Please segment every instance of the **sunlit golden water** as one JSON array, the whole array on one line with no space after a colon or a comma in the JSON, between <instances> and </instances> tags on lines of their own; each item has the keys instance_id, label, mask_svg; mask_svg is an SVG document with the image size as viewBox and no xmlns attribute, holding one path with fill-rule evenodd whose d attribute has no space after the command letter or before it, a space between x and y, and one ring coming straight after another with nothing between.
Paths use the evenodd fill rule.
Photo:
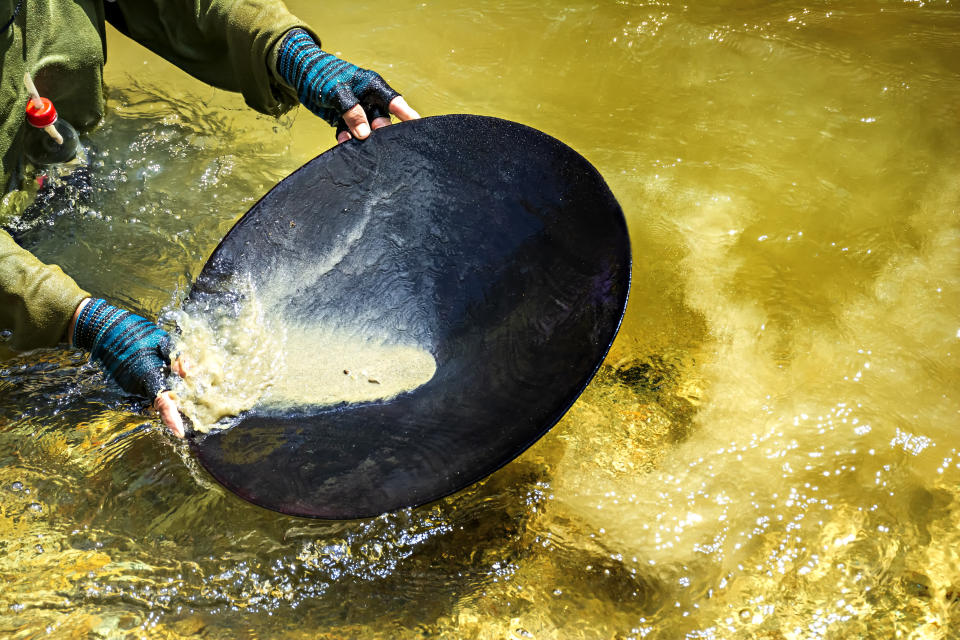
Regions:
<instances>
[{"instance_id":1,"label":"sunlit golden water","mask_svg":"<svg viewBox=\"0 0 960 640\"><path fill-rule=\"evenodd\" d=\"M359 522L327 523L286 518L249 505L213 484L184 449L127 402L75 353L48 351L4 358L0 369L0 637L139 638L960 638L960 214L960 11L953 2L729 2L471 3L401 2L374 6L298 0L290 5L318 28L330 50L382 71L423 113L470 112L508 117L550 132L587 156L606 177L627 215L635 252L634 285L623 328L601 373L558 426L523 456L481 484L434 505ZM271 185L331 142L329 130L304 112L276 123L244 110L241 99L205 87L112 33L107 71L112 110L91 140L99 150L99 200L63 214L26 237L39 254L59 262L89 289L152 315L174 305L222 234Z\"/></svg>"}]
</instances>

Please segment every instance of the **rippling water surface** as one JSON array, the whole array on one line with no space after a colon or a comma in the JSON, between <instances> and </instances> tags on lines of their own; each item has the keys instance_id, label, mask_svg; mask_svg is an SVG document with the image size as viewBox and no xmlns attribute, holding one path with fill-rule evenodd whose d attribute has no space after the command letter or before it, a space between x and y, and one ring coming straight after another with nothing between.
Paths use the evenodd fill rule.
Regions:
<instances>
[{"instance_id":1,"label":"rippling water surface","mask_svg":"<svg viewBox=\"0 0 960 640\"><path fill-rule=\"evenodd\" d=\"M59 350L0 355L0 630L3 637L206 638L951 638L960 635L960 202L960 11L954 2L729 2L471 3L400 2L370 7L294 0L290 7L315 25L329 49L380 71L423 113L470 112L506 117L538 127L577 148L603 172L627 214L635 251L634 286L623 329L598 376L560 424L528 452L481 484L431 506L357 522L327 523L284 517L249 505L213 484L185 450L77 354ZM88 140L96 169L92 197L51 203L44 217L26 226L21 239L46 260L59 262L87 288L153 316L174 306L226 229L271 185L332 142L330 131L304 112L276 121L246 111L240 98L207 88L112 32L107 76L111 110Z\"/></svg>"}]
</instances>

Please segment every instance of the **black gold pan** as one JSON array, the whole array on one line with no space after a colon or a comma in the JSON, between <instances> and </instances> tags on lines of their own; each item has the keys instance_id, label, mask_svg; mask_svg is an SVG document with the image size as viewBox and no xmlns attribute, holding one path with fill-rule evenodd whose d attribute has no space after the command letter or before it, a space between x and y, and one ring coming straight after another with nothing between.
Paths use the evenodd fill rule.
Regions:
<instances>
[{"instance_id":1,"label":"black gold pan","mask_svg":"<svg viewBox=\"0 0 960 640\"><path fill-rule=\"evenodd\" d=\"M474 483L518 456L561 418L592 378L617 334L628 296L631 268L630 243L622 211L600 174L574 150L535 129L504 120L465 114L424 118L378 130L367 141L341 144L306 164L271 190L233 228L213 253L195 284L187 304L234 296L228 284L237 273L254 281L282 271L291 275L325 263L322 273L295 283L277 311L296 321L351 324L428 349L436 363L436 374L424 385L388 400L351 404L248 411L231 429L191 436L191 446L202 465L225 487L254 504L288 514L329 519L367 517L436 500ZM318 368L324 366L324 352L312 354Z\"/></svg>"}]
</instances>

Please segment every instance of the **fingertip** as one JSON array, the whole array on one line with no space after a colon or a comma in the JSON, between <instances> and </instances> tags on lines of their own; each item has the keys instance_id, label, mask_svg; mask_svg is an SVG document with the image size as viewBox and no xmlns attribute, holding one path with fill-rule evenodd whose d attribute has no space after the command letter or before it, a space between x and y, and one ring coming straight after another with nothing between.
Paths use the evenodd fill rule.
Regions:
<instances>
[{"instance_id":1,"label":"fingertip","mask_svg":"<svg viewBox=\"0 0 960 640\"><path fill-rule=\"evenodd\" d=\"M349 131L341 131L337 136L337 143L343 143L353 138Z\"/></svg>"},{"instance_id":2,"label":"fingertip","mask_svg":"<svg viewBox=\"0 0 960 640\"><path fill-rule=\"evenodd\" d=\"M402 96L397 96L390 102L389 109L392 114L396 115L399 119L404 121L414 119L419 119L420 117L419 113L409 106Z\"/></svg>"},{"instance_id":3,"label":"fingertip","mask_svg":"<svg viewBox=\"0 0 960 640\"><path fill-rule=\"evenodd\" d=\"M390 125L391 121L389 117L378 117L372 120L371 126L373 130L376 130Z\"/></svg>"},{"instance_id":4,"label":"fingertip","mask_svg":"<svg viewBox=\"0 0 960 640\"><path fill-rule=\"evenodd\" d=\"M182 419L177 406L174 405L168 408L165 422L170 431L178 438L183 439L184 437L184 428Z\"/></svg>"},{"instance_id":5,"label":"fingertip","mask_svg":"<svg viewBox=\"0 0 960 640\"><path fill-rule=\"evenodd\" d=\"M364 111L360 104L356 104L350 109L343 113L342 118L352 136L361 139L368 137L370 133L370 128Z\"/></svg>"}]
</instances>

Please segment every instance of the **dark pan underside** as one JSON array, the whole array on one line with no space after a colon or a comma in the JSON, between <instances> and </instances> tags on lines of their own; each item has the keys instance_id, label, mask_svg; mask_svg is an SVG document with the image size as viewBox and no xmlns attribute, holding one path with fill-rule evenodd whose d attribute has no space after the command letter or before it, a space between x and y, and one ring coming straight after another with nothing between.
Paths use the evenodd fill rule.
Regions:
<instances>
[{"instance_id":1,"label":"dark pan underside","mask_svg":"<svg viewBox=\"0 0 960 640\"><path fill-rule=\"evenodd\" d=\"M251 502L287 514L334 519L364 517L430 502L474 483L519 455L560 419L594 375L617 332L627 301L631 265L629 241L622 211L598 172L581 156L557 140L528 127L500 119L459 115L426 118L377 131L367 141L342 144L319 156L276 186L236 224L207 262L186 304L229 298L231 276L247 274L254 283L279 272L315 273L317 263L332 265L318 277L304 277L279 310L294 321L346 325L419 345L432 352L438 367L431 381L392 400L282 411L250 411L231 429L192 437L192 447L203 466L224 486Z\"/></svg>"}]
</instances>

